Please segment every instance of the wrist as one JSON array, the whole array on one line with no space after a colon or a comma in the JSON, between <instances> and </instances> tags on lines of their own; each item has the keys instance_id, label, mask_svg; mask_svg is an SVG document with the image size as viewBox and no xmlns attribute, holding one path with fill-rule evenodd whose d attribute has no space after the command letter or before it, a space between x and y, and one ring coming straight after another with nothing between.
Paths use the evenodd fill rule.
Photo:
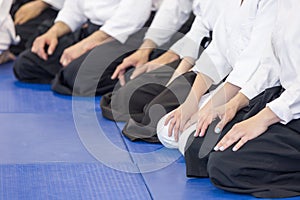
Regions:
<instances>
[{"instance_id":1,"label":"wrist","mask_svg":"<svg viewBox=\"0 0 300 200\"><path fill-rule=\"evenodd\" d=\"M235 106L237 110L239 110L249 105L249 99L243 94L239 92L234 98L229 101L229 103L233 106Z\"/></svg>"},{"instance_id":2,"label":"wrist","mask_svg":"<svg viewBox=\"0 0 300 200\"><path fill-rule=\"evenodd\" d=\"M269 126L278 122L280 122L280 118L268 107L265 108L256 115L256 117L259 119L257 120L262 122L264 126L269 127Z\"/></svg>"},{"instance_id":3,"label":"wrist","mask_svg":"<svg viewBox=\"0 0 300 200\"><path fill-rule=\"evenodd\" d=\"M145 40L144 40L143 44L140 46L138 50L144 53L145 54L146 54L150 55L152 52L157 46L152 40L148 39L147 39Z\"/></svg>"},{"instance_id":4,"label":"wrist","mask_svg":"<svg viewBox=\"0 0 300 200\"><path fill-rule=\"evenodd\" d=\"M51 6L47 3L41 0L36 0L35 2L39 9L40 8L42 11L49 7Z\"/></svg>"},{"instance_id":5,"label":"wrist","mask_svg":"<svg viewBox=\"0 0 300 200\"><path fill-rule=\"evenodd\" d=\"M180 59L179 55L172 51L168 51L161 56L158 58L161 60L161 64L167 64L175 61L179 59Z\"/></svg>"}]
</instances>

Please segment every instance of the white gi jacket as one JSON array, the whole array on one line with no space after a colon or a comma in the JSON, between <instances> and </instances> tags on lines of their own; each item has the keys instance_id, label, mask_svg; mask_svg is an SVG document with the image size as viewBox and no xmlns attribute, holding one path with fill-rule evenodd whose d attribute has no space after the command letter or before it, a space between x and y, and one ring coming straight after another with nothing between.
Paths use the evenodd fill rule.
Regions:
<instances>
[{"instance_id":1,"label":"white gi jacket","mask_svg":"<svg viewBox=\"0 0 300 200\"><path fill-rule=\"evenodd\" d=\"M281 119L281 123L286 124L292 120L300 118L300 39L300 28L298 20L300 16L299 10L300 8L300 2L296 0L280 0L278 18L272 37L272 41L270 47L267 49L268 53L261 66L247 84L240 92L247 96L250 100L267 88L275 86L280 83L285 90L280 97L266 105Z\"/></svg>"},{"instance_id":2,"label":"white gi jacket","mask_svg":"<svg viewBox=\"0 0 300 200\"><path fill-rule=\"evenodd\" d=\"M192 58L196 60L198 57L200 46L202 39L209 36L209 32L212 31L218 18L222 12L226 8L227 0L195 0L194 12L196 15L195 21L194 21L190 31L180 40L173 45L170 49L171 50L178 54L181 58L188 57Z\"/></svg>"},{"instance_id":3,"label":"white gi jacket","mask_svg":"<svg viewBox=\"0 0 300 200\"><path fill-rule=\"evenodd\" d=\"M195 5L197 5L192 2L196 2L193 0L164 0L161 5L157 13L156 14L154 19L146 34L144 39L149 39L153 41L158 47L169 41L171 38L181 27L188 19Z\"/></svg>"},{"instance_id":4,"label":"white gi jacket","mask_svg":"<svg viewBox=\"0 0 300 200\"><path fill-rule=\"evenodd\" d=\"M12 19L9 13L12 4L12 0L0 0L0 10L1 8L0 17L0 54L4 51L8 49L11 44L16 44L19 42L20 38L16 36L15 27Z\"/></svg>"},{"instance_id":5,"label":"white gi jacket","mask_svg":"<svg viewBox=\"0 0 300 200\"><path fill-rule=\"evenodd\" d=\"M57 17L55 21L62 21L70 27L73 32L78 28L84 23L88 20L97 25L103 25L100 29L122 43L126 41L130 35L142 28L144 24L148 19L152 10L153 6L158 6L157 0L99 0L66 0L64 5Z\"/></svg>"},{"instance_id":6,"label":"white gi jacket","mask_svg":"<svg viewBox=\"0 0 300 200\"><path fill-rule=\"evenodd\" d=\"M232 0L228 2L228 6L222 15L218 18L213 34L213 39L210 45L202 54L194 67L194 71L199 72L206 75L212 79L214 84L218 83L228 75L226 81L237 86L242 88L256 70L260 64L263 53L271 37L271 35L276 19L277 7L278 9L277 0L245 0L241 7L241 0Z\"/></svg>"},{"instance_id":7,"label":"white gi jacket","mask_svg":"<svg viewBox=\"0 0 300 200\"><path fill-rule=\"evenodd\" d=\"M50 5L55 9L58 10L62 9L63 5L65 1L66 0L43 0L44 2Z\"/></svg>"}]
</instances>

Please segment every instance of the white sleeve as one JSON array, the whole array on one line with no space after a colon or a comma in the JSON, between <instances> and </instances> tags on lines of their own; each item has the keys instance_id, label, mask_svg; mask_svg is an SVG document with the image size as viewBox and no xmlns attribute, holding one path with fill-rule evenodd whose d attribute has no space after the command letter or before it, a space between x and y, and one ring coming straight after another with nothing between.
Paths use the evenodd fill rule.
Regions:
<instances>
[{"instance_id":1,"label":"white sleeve","mask_svg":"<svg viewBox=\"0 0 300 200\"><path fill-rule=\"evenodd\" d=\"M193 69L196 73L201 73L211 78L213 82L213 84L217 84L221 81L231 72L232 68L227 61L227 60L225 56L222 52L221 50L221 46L226 46L226 38L225 34L223 34L225 31L225 18L223 14L219 16L213 31L213 39L211 43L205 50L197 61Z\"/></svg>"},{"instance_id":2,"label":"white sleeve","mask_svg":"<svg viewBox=\"0 0 300 200\"><path fill-rule=\"evenodd\" d=\"M0 28L2 24L5 20L9 14L9 10L10 10L12 4L12 0L0 0L0 10L1 8L0 17Z\"/></svg>"},{"instance_id":3,"label":"white sleeve","mask_svg":"<svg viewBox=\"0 0 300 200\"><path fill-rule=\"evenodd\" d=\"M119 5L114 15L104 23L104 24L100 29L111 36L119 41L119 42L124 43L128 38L132 34L136 32L143 27L145 23L148 19L151 13L152 7L152 0L122 0Z\"/></svg>"},{"instance_id":4,"label":"white sleeve","mask_svg":"<svg viewBox=\"0 0 300 200\"><path fill-rule=\"evenodd\" d=\"M266 89L272 87L280 85L279 76L280 71L280 67L277 59L274 54L274 51L272 47L271 40L270 41L266 48L260 65L256 71L250 79L244 85L240 91L243 94L249 99L253 99L254 97L258 95Z\"/></svg>"},{"instance_id":5,"label":"white sleeve","mask_svg":"<svg viewBox=\"0 0 300 200\"><path fill-rule=\"evenodd\" d=\"M192 10L193 3L192 0L164 0L156 14L156 15L149 29L146 34L144 39L149 39L153 41L157 46L160 46L167 42L171 39L172 35L176 33L180 28L187 20L189 17Z\"/></svg>"},{"instance_id":6,"label":"white sleeve","mask_svg":"<svg viewBox=\"0 0 300 200\"><path fill-rule=\"evenodd\" d=\"M84 13L82 3L84 2L81 0L65 0L63 7L58 14L57 19L56 17L55 22L59 22L59 21L63 22L68 25L71 30L74 31L78 28L84 23L88 20Z\"/></svg>"},{"instance_id":7,"label":"white sleeve","mask_svg":"<svg viewBox=\"0 0 300 200\"><path fill-rule=\"evenodd\" d=\"M253 26L248 46L243 51L235 63L233 67L233 71L229 75L226 81L237 86L242 88L245 84L252 76L259 66L266 47L267 47L268 43L271 39L272 30L273 30L276 19L276 15L278 6L277 1L271 0L265 0L260 2L256 16L254 19L254 26ZM249 27L246 23L243 27L245 29L249 29Z\"/></svg>"},{"instance_id":8,"label":"white sleeve","mask_svg":"<svg viewBox=\"0 0 300 200\"><path fill-rule=\"evenodd\" d=\"M174 44L170 49L171 50L178 54L181 58L186 57L190 57L194 59L198 59L198 54L201 42L204 37L209 36L209 31L213 29L212 28L205 25L201 16L197 16L192 26L190 31L181 39Z\"/></svg>"},{"instance_id":9,"label":"white sleeve","mask_svg":"<svg viewBox=\"0 0 300 200\"><path fill-rule=\"evenodd\" d=\"M12 0L6 0L4 1L0 0L0 6L1 10L0 17L0 54L4 51L8 49L11 44L16 44L20 41L20 37L16 35L14 23L9 13L12 3Z\"/></svg>"},{"instance_id":10,"label":"white sleeve","mask_svg":"<svg viewBox=\"0 0 300 200\"><path fill-rule=\"evenodd\" d=\"M281 120L281 123L286 124L290 122L291 120L300 118L300 90L299 85L295 85L288 88L282 93L280 97L276 99L267 105ZM296 84L299 84L299 80L298 83Z\"/></svg>"},{"instance_id":11,"label":"white sleeve","mask_svg":"<svg viewBox=\"0 0 300 200\"><path fill-rule=\"evenodd\" d=\"M62 9L63 5L65 0L42 0L53 7L58 10Z\"/></svg>"},{"instance_id":12,"label":"white sleeve","mask_svg":"<svg viewBox=\"0 0 300 200\"><path fill-rule=\"evenodd\" d=\"M286 124L292 120L300 118L300 67L299 69L300 61L299 53L300 51L300 40L299 36L300 32L300 28L296 19L295 21L288 24L288 31L281 38L283 41L278 50L281 66L280 75L279 73L281 84L285 90L280 97L266 105L281 119L281 123Z\"/></svg>"}]
</instances>

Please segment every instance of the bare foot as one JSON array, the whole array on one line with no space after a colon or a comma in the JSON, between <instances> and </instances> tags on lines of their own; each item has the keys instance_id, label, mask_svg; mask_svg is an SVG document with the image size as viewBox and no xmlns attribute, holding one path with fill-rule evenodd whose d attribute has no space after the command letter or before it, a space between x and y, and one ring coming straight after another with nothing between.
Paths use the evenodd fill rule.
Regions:
<instances>
[{"instance_id":1,"label":"bare foot","mask_svg":"<svg viewBox=\"0 0 300 200\"><path fill-rule=\"evenodd\" d=\"M1 53L3 54L0 54L0 64L2 64L16 59L16 56L13 54L8 50L5 51Z\"/></svg>"}]
</instances>

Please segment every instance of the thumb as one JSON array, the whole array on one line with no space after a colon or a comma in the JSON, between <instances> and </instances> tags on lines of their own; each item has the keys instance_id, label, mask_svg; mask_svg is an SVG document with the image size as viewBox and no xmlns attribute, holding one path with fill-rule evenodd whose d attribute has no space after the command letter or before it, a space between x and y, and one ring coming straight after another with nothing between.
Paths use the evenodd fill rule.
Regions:
<instances>
[{"instance_id":1,"label":"thumb","mask_svg":"<svg viewBox=\"0 0 300 200\"><path fill-rule=\"evenodd\" d=\"M216 126L214 131L216 132L214 133L218 133L218 134L222 132L223 129L227 124L229 120L228 119L225 114L222 118L220 116L221 120L220 121Z\"/></svg>"},{"instance_id":2,"label":"thumb","mask_svg":"<svg viewBox=\"0 0 300 200\"><path fill-rule=\"evenodd\" d=\"M49 45L47 53L49 54L47 55L52 55L54 52L58 43L58 41L56 40L52 40Z\"/></svg>"}]
</instances>

